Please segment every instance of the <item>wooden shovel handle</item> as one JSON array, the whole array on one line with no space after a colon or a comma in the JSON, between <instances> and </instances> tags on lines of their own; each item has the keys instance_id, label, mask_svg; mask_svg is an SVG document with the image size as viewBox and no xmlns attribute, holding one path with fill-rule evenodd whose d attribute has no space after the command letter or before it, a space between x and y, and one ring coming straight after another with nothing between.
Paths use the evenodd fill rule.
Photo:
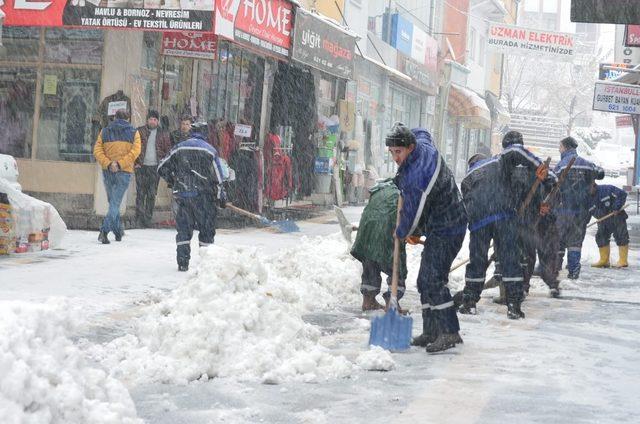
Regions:
<instances>
[{"instance_id":1,"label":"wooden shovel handle","mask_svg":"<svg viewBox=\"0 0 640 424\"><path fill-rule=\"evenodd\" d=\"M226 203L226 208L230 209L240 214L251 218L260 221L261 217L257 215L245 210L235 206L230 203Z\"/></svg>"}]
</instances>

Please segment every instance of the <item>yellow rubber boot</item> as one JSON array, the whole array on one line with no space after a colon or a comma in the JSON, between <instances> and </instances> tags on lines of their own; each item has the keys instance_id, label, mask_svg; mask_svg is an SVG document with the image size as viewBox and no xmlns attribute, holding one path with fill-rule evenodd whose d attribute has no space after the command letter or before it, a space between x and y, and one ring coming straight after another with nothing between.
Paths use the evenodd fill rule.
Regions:
<instances>
[{"instance_id":1,"label":"yellow rubber boot","mask_svg":"<svg viewBox=\"0 0 640 424\"><path fill-rule=\"evenodd\" d=\"M628 267L628 254L629 246L627 245L625 246L619 246L619 259L615 266L616 267Z\"/></svg>"},{"instance_id":2,"label":"yellow rubber boot","mask_svg":"<svg viewBox=\"0 0 640 424\"><path fill-rule=\"evenodd\" d=\"M601 247L599 248L600 258L598 262L592 264L591 266L597 268L608 268L610 265L610 247L608 244L607 246Z\"/></svg>"}]
</instances>

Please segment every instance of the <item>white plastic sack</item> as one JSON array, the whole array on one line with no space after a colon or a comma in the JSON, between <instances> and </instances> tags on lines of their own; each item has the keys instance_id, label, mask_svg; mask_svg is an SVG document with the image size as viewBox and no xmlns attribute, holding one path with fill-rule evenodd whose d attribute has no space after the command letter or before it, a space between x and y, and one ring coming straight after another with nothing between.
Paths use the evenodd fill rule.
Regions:
<instances>
[{"instance_id":1,"label":"white plastic sack","mask_svg":"<svg viewBox=\"0 0 640 424\"><path fill-rule=\"evenodd\" d=\"M60 245L63 239L67 229L66 225L55 208L50 204L27 195L19 191L15 190L7 180L0 178L0 192L6 193L12 207L15 230L15 236L20 239L28 240L29 235L42 233L48 230L48 239L50 248L56 247Z\"/></svg>"}]
</instances>

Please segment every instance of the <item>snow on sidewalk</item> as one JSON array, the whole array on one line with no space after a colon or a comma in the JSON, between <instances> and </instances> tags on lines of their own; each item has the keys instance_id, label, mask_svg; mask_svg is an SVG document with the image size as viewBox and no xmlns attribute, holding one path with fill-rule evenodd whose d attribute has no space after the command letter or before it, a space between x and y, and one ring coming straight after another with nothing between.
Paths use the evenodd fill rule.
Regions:
<instances>
[{"instance_id":1,"label":"snow on sidewalk","mask_svg":"<svg viewBox=\"0 0 640 424\"><path fill-rule=\"evenodd\" d=\"M109 424L130 424L143 423L136 416L136 409L127 389L118 381L99 368L90 364L86 356L69 338L75 329L73 323L81 321L79 311L74 311L66 302L52 301L42 304L2 301L0 305L0 420L3 424L22 423L41 424L58 423Z\"/></svg>"}]
</instances>

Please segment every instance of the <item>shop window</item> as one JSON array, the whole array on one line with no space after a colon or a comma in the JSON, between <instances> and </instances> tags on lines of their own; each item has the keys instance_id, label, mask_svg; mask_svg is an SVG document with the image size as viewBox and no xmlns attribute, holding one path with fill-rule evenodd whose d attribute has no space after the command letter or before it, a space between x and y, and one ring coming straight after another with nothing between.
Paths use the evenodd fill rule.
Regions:
<instances>
[{"instance_id":1,"label":"shop window","mask_svg":"<svg viewBox=\"0 0 640 424\"><path fill-rule=\"evenodd\" d=\"M44 58L45 62L57 63L88 64L102 64L103 40L103 32L100 30L81 30L63 29L56 28L45 30L45 41Z\"/></svg>"},{"instance_id":2,"label":"shop window","mask_svg":"<svg viewBox=\"0 0 640 424\"><path fill-rule=\"evenodd\" d=\"M163 78L161 84L161 115L167 116L170 124L170 129L173 130L178 127L181 116L185 114L191 115L190 98L191 78L193 63L192 59L165 56L162 71Z\"/></svg>"},{"instance_id":3,"label":"shop window","mask_svg":"<svg viewBox=\"0 0 640 424\"><path fill-rule=\"evenodd\" d=\"M142 65L144 69L152 70L156 70L158 66L160 54L161 33L150 31L145 31L143 35Z\"/></svg>"},{"instance_id":4,"label":"shop window","mask_svg":"<svg viewBox=\"0 0 640 424\"><path fill-rule=\"evenodd\" d=\"M38 128L38 145L36 158L46 160L65 160L83 162L88 162L92 160L92 146L100 129L99 118L96 114L99 105L100 85L100 73L92 70L65 68L44 68L40 108L40 116Z\"/></svg>"},{"instance_id":5,"label":"shop window","mask_svg":"<svg viewBox=\"0 0 640 424\"><path fill-rule=\"evenodd\" d=\"M335 85L333 80L327 79L323 77L320 79L319 86L320 98L328 100L333 100L334 98Z\"/></svg>"},{"instance_id":6,"label":"shop window","mask_svg":"<svg viewBox=\"0 0 640 424\"><path fill-rule=\"evenodd\" d=\"M4 53L0 54L0 61L38 61L39 37L40 32L38 28L26 27L3 27L2 32L2 43L5 49Z\"/></svg>"},{"instance_id":7,"label":"shop window","mask_svg":"<svg viewBox=\"0 0 640 424\"><path fill-rule=\"evenodd\" d=\"M35 68L22 68L4 67L0 64L0 153L22 158L31 157L31 149L34 107L35 103L36 72Z\"/></svg>"},{"instance_id":8,"label":"shop window","mask_svg":"<svg viewBox=\"0 0 640 424\"><path fill-rule=\"evenodd\" d=\"M478 63L480 66L484 66L485 58L485 50L486 38L482 36L480 36L479 41L479 46Z\"/></svg>"}]
</instances>

